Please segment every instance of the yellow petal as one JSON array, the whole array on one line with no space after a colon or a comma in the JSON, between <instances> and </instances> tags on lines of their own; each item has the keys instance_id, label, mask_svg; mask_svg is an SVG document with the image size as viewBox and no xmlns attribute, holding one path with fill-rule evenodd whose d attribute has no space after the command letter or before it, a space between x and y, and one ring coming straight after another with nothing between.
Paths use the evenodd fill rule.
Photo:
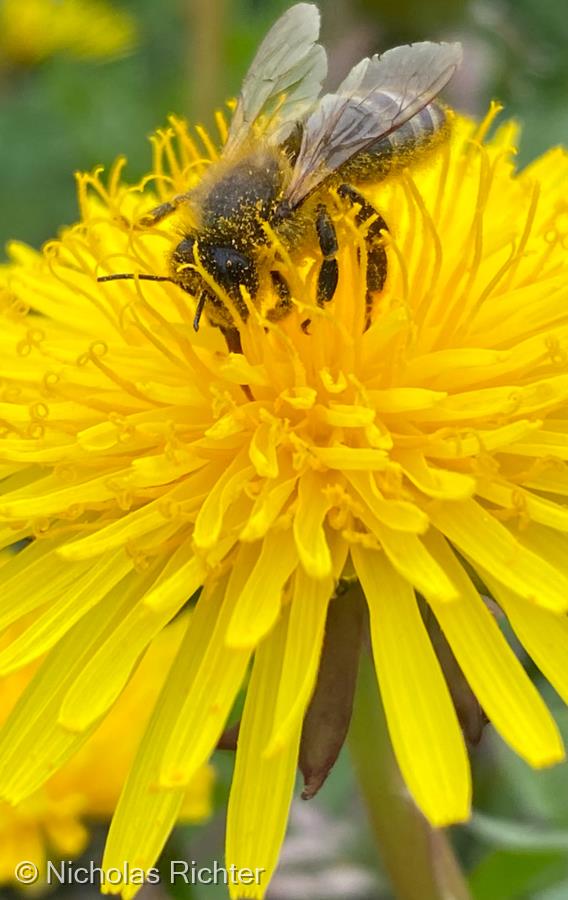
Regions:
<instances>
[{"instance_id":1,"label":"yellow petal","mask_svg":"<svg viewBox=\"0 0 568 900\"><path fill-rule=\"evenodd\" d=\"M121 550L92 567L76 584L67 586L65 593L35 620L33 624L7 646L0 654L0 674L5 675L14 670L20 668L45 653L65 635L73 625L83 617L90 609L101 601L115 585L121 581L133 568L133 561Z\"/></svg>"},{"instance_id":2,"label":"yellow petal","mask_svg":"<svg viewBox=\"0 0 568 900\"><path fill-rule=\"evenodd\" d=\"M292 478L287 478L281 481L277 479L272 480L266 484L265 488L257 498L245 525L241 532L240 537L241 541L256 541L264 536L277 518L286 502L296 487L297 475Z\"/></svg>"},{"instance_id":3,"label":"yellow petal","mask_svg":"<svg viewBox=\"0 0 568 900\"><path fill-rule=\"evenodd\" d=\"M493 503L506 509L511 510L534 521L563 532L568 532L568 509L564 506L559 505L517 485L494 481L482 480L477 487L477 494Z\"/></svg>"},{"instance_id":4,"label":"yellow petal","mask_svg":"<svg viewBox=\"0 0 568 900\"><path fill-rule=\"evenodd\" d=\"M333 579L311 579L299 568L295 573L294 592L291 604L281 678L275 703L274 726L265 754L270 757L283 748L302 719L314 688L322 646L328 605L333 592Z\"/></svg>"},{"instance_id":5,"label":"yellow petal","mask_svg":"<svg viewBox=\"0 0 568 900\"><path fill-rule=\"evenodd\" d=\"M276 442L277 430L273 424L268 422L261 422L257 427L251 439L249 450L249 457L258 475L273 478L277 477L279 469L276 448Z\"/></svg>"},{"instance_id":6,"label":"yellow petal","mask_svg":"<svg viewBox=\"0 0 568 900\"><path fill-rule=\"evenodd\" d=\"M364 427L373 423L376 415L375 410L369 407L334 403L330 402L328 407L322 407L318 409L318 414L325 423L334 427L357 428Z\"/></svg>"},{"instance_id":7,"label":"yellow petal","mask_svg":"<svg viewBox=\"0 0 568 900\"><path fill-rule=\"evenodd\" d=\"M117 805L108 834L102 866L105 871L114 868L122 870L126 861L131 868L139 868L146 871L154 866L177 819L184 800L185 788L165 790L159 788L159 770L162 753L186 695L192 664L193 639L188 629L153 711ZM110 884L107 878L101 888L103 893L121 893L126 900L134 895L140 887L133 884Z\"/></svg>"},{"instance_id":8,"label":"yellow petal","mask_svg":"<svg viewBox=\"0 0 568 900\"><path fill-rule=\"evenodd\" d=\"M494 597L502 608L519 640L541 671L550 682L566 703L568 703L568 620L565 615L559 615L542 608L519 597L483 572L483 577Z\"/></svg>"},{"instance_id":9,"label":"yellow petal","mask_svg":"<svg viewBox=\"0 0 568 900\"><path fill-rule=\"evenodd\" d=\"M396 458L410 481L427 496L449 500L461 500L471 496L476 486L475 479L468 475L446 470L429 465L421 453L409 450L397 450Z\"/></svg>"},{"instance_id":10,"label":"yellow petal","mask_svg":"<svg viewBox=\"0 0 568 900\"><path fill-rule=\"evenodd\" d=\"M563 432L550 431L542 428L535 433L534 432L518 441L514 445L510 450L518 455L533 457L546 457L548 456L563 460L568 460L568 443Z\"/></svg>"},{"instance_id":11,"label":"yellow petal","mask_svg":"<svg viewBox=\"0 0 568 900\"><path fill-rule=\"evenodd\" d=\"M149 596L159 594L160 604L150 605L145 600L138 603L122 620L109 638L92 656L64 698L59 715L61 726L73 731L83 731L109 708L121 692L142 653L151 641L167 624L202 583L202 569L196 558L184 559L191 550L187 545L180 548L172 557L166 567L170 577L161 580L159 585L153 585Z\"/></svg>"},{"instance_id":12,"label":"yellow petal","mask_svg":"<svg viewBox=\"0 0 568 900\"><path fill-rule=\"evenodd\" d=\"M460 430L452 428L442 429L429 437L424 450L426 456L438 459L457 459L478 455L482 450L486 452L515 445L513 452L517 452L517 441L526 435L532 433L540 427L540 421L522 420L491 429L478 429L472 430L466 427Z\"/></svg>"},{"instance_id":13,"label":"yellow petal","mask_svg":"<svg viewBox=\"0 0 568 900\"><path fill-rule=\"evenodd\" d=\"M79 560L91 557L125 545L129 541L133 540L162 527L169 522L168 513L170 506L175 508L175 504L192 495L192 489L202 477L200 472L195 480L185 482L165 492L159 499L148 503L134 511L123 515L115 521L99 528L94 533L63 545L59 551L61 556L66 559ZM205 488L197 488L199 496Z\"/></svg>"},{"instance_id":14,"label":"yellow petal","mask_svg":"<svg viewBox=\"0 0 568 900\"><path fill-rule=\"evenodd\" d=\"M78 504L101 502L115 497L115 492L109 485L114 473L110 472L103 476L66 486L53 475L44 478L33 486L41 497L41 514L45 516L56 515ZM37 494L28 490L18 491L17 490L3 497L0 515L9 518L22 519L36 517L38 513Z\"/></svg>"},{"instance_id":15,"label":"yellow petal","mask_svg":"<svg viewBox=\"0 0 568 900\"><path fill-rule=\"evenodd\" d=\"M487 350L475 348L460 347L459 349L447 349L435 351L416 357L410 361L405 368L405 380L415 383L420 382L430 384L440 381L444 384L448 372L452 372L452 384L455 390L474 381L486 380L487 367L496 366L503 360L507 360L510 356L510 351Z\"/></svg>"},{"instance_id":16,"label":"yellow petal","mask_svg":"<svg viewBox=\"0 0 568 900\"><path fill-rule=\"evenodd\" d=\"M402 773L417 804L434 825L441 826L467 819L470 810L471 782L468 758L460 726L441 670L419 611L412 587L393 568L380 552L353 547L351 552L354 565L367 599L374 659L386 716L394 748Z\"/></svg>"},{"instance_id":17,"label":"yellow petal","mask_svg":"<svg viewBox=\"0 0 568 900\"><path fill-rule=\"evenodd\" d=\"M203 583L206 571L199 559L194 556L188 536L170 557L164 568L143 599L143 604L150 609L157 611L166 610L176 607L179 599L189 599L198 587Z\"/></svg>"},{"instance_id":18,"label":"yellow petal","mask_svg":"<svg viewBox=\"0 0 568 900\"><path fill-rule=\"evenodd\" d=\"M175 481L205 466L205 461L194 454L187 451L182 452L177 450L174 460L166 454L151 456L145 456L133 459L131 472L129 472L128 480L131 485L137 487L164 485Z\"/></svg>"},{"instance_id":19,"label":"yellow petal","mask_svg":"<svg viewBox=\"0 0 568 900\"><path fill-rule=\"evenodd\" d=\"M50 652L6 722L0 734L0 794L10 802L17 803L41 786L43 782L79 748L96 726L79 735L68 732L58 724L58 713L63 698L96 649L110 636L121 620L138 600L140 592L144 590L146 576L135 574L130 576L127 585L120 583L92 610L77 623Z\"/></svg>"},{"instance_id":20,"label":"yellow petal","mask_svg":"<svg viewBox=\"0 0 568 900\"><path fill-rule=\"evenodd\" d=\"M430 518L437 527L457 548L503 583L525 599L532 600L548 608L560 611L568 608L568 579L561 570L552 566L546 559L527 549L493 515L474 500L468 500L463 502L449 503L430 508Z\"/></svg>"},{"instance_id":21,"label":"yellow petal","mask_svg":"<svg viewBox=\"0 0 568 900\"><path fill-rule=\"evenodd\" d=\"M390 461L388 454L384 450L363 448L355 448L347 446L334 446L330 447L316 447L312 448L313 453L323 464L331 469L337 469L346 471L369 470L376 471L397 470L401 468Z\"/></svg>"},{"instance_id":22,"label":"yellow petal","mask_svg":"<svg viewBox=\"0 0 568 900\"><path fill-rule=\"evenodd\" d=\"M413 503L402 500L386 499L379 490L375 480L371 473L349 472L346 476L348 481L354 488L374 515L386 526L395 530L416 533L424 533L430 524L427 515Z\"/></svg>"},{"instance_id":23,"label":"yellow petal","mask_svg":"<svg viewBox=\"0 0 568 900\"><path fill-rule=\"evenodd\" d=\"M288 741L280 751L266 759L263 753L275 723L275 710L274 699L277 695L283 672L282 668L286 645L287 615L285 615L257 650L253 671L247 692L228 807L226 850L227 867L235 866L237 871L249 868L258 876L252 885L230 884L229 889L231 898L241 900L263 897L277 863L286 828L295 779L302 720L296 722L289 735Z\"/></svg>"},{"instance_id":24,"label":"yellow petal","mask_svg":"<svg viewBox=\"0 0 568 900\"><path fill-rule=\"evenodd\" d=\"M441 536L433 533L427 538L430 550L448 570L460 591L460 598L452 604L442 604L431 600L430 604L469 684L494 727L516 752L533 766L551 765L565 758L562 741L555 723L546 706L517 658L507 643L494 618L466 575L462 567Z\"/></svg>"},{"instance_id":25,"label":"yellow petal","mask_svg":"<svg viewBox=\"0 0 568 900\"><path fill-rule=\"evenodd\" d=\"M298 554L289 528L285 531L273 530L264 538L260 553L241 590L230 621L226 637L227 646L235 648L254 647L273 625L279 613L283 588L288 579L298 564Z\"/></svg>"},{"instance_id":26,"label":"yellow petal","mask_svg":"<svg viewBox=\"0 0 568 900\"><path fill-rule=\"evenodd\" d=\"M237 557L228 585L222 582L213 588L206 588L197 603L190 622L191 662L186 671L185 692L179 703L175 722L171 722L168 737L163 746L160 781L164 787L177 787L188 784L198 768L206 761L217 743L236 695L240 688L251 653L250 649L227 648L226 637L228 624L239 597L239 589L248 572L244 555L252 548L244 544L245 553Z\"/></svg>"},{"instance_id":27,"label":"yellow petal","mask_svg":"<svg viewBox=\"0 0 568 900\"><path fill-rule=\"evenodd\" d=\"M332 570L331 558L325 535L323 524L327 513L332 504L323 491L325 481L314 472L310 470L301 477L299 483L297 508L295 513L293 529L296 545L301 562L308 575L315 578L324 578L330 575Z\"/></svg>"},{"instance_id":28,"label":"yellow petal","mask_svg":"<svg viewBox=\"0 0 568 900\"><path fill-rule=\"evenodd\" d=\"M432 556L425 547L423 540L415 535L392 531L378 522L370 520L364 512L360 516L380 541L385 554L396 570L411 584L427 597L435 597L443 601L452 601L457 595L457 591L445 571Z\"/></svg>"},{"instance_id":29,"label":"yellow petal","mask_svg":"<svg viewBox=\"0 0 568 900\"><path fill-rule=\"evenodd\" d=\"M368 392L369 396L378 412L384 414L403 414L423 409L436 408L438 404L448 396L446 392L439 392L421 388L395 387L386 390L372 390Z\"/></svg>"},{"instance_id":30,"label":"yellow petal","mask_svg":"<svg viewBox=\"0 0 568 900\"><path fill-rule=\"evenodd\" d=\"M254 474L254 469L244 461L242 454L238 454L217 481L202 504L196 519L194 535L194 541L197 547L204 549L208 549L214 546L220 535L224 516L228 508L240 494L244 486Z\"/></svg>"},{"instance_id":31,"label":"yellow petal","mask_svg":"<svg viewBox=\"0 0 568 900\"><path fill-rule=\"evenodd\" d=\"M440 424L461 421L465 422L502 416L524 416L545 411L564 401L568 395L568 375L558 375L550 378L532 382L525 386L514 385L487 387L477 391L470 391L451 395L431 409L419 410L413 414L415 421L423 423L435 422Z\"/></svg>"},{"instance_id":32,"label":"yellow petal","mask_svg":"<svg viewBox=\"0 0 568 900\"><path fill-rule=\"evenodd\" d=\"M63 566L57 552L57 543L51 541L35 540L22 550L11 555L8 561L3 565L2 576L2 602L0 608L0 631L4 629L27 613L60 598L67 588L81 578L89 567L88 563L73 563Z\"/></svg>"}]
</instances>

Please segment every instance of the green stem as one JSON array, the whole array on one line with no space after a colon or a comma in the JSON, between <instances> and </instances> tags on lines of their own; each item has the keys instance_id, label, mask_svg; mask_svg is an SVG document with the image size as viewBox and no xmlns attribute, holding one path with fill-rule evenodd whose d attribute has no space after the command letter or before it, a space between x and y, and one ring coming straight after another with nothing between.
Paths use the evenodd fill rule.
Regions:
<instances>
[{"instance_id":1,"label":"green stem","mask_svg":"<svg viewBox=\"0 0 568 900\"><path fill-rule=\"evenodd\" d=\"M374 669L368 653L362 653L360 668L349 738L349 743L359 782L371 822L378 850L392 885L396 900L472 900L467 885L444 831L431 826L413 802L405 786L394 756L379 694Z\"/></svg>"},{"instance_id":2,"label":"green stem","mask_svg":"<svg viewBox=\"0 0 568 900\"><path fill-rule=\"evenodd\" d=\"M192 92L190 103L192 114L199 121L210 121L216 107L225 99L222 95L219 75L223 67L223 48L224 26L228 13L226 9L226 0L186 0L190 33L188 60L189 70L189 82Z\"/></svg>"}]
</instances>

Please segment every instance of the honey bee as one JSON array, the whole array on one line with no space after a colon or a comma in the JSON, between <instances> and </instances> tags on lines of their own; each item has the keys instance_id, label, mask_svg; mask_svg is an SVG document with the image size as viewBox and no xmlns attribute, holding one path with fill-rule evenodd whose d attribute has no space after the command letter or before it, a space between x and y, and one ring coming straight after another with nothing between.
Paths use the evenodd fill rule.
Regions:
<instances>
[{"instance_id":1,"label":"honey bee","mask_svg":"<svg viewBox=\"0 0 568 900\"><path fill-rule=\"evenodd\" d=\"M158 206L141 219L141 225L154 225L186 205L196 226L186 228L170 259L170 275L121 274L102 276L99 281L133 278L174 282L196 299L194 327L197 332L204 311L210 323L220 328L230 351L242 353L237 316L245 322L249 312L245 297L256 298L261 276L271 278L275 303L266 316L274 321L286 315L293 307L290 287L276 266L263 273L270 231L287 247L298 247L310 228L315 230L321 253L317 283L317 303L323 306L333 299L338 281L338 238L325 201L333 187L341 201L357 206L356 223L367 226L367 324L370 319L372 294L382 289L387 275L387 258L381 235L388 225L357 187L386 177L400 159L413 159L447 129L447 113L435 99L462 61L460 44L423 42L395 48L358 62L334 92L320 94L327 71L327 55L318 40L320 16L317 6L299 2L282 15L264 38L244 79L222 155L209 168L200 184ZM231 300L230 310L199 272L200 266Z\"/></svg>"}]
</instances>

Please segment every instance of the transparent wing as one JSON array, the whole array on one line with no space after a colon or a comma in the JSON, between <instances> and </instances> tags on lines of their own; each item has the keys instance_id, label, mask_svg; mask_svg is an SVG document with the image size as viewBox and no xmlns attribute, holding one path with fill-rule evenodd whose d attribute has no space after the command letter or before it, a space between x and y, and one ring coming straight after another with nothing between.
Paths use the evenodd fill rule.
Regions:
<instances>
[{"instance_id":1,"label":"transparent wing","mask_svg":"<svg viewBox=\"0 0 568 900\"><path fill-rule=\"evenodd\" d=\"M292 206L296 205L333 172L355 155L399 128L431 102L452 77L462 58L461 44L454 44L425 42L391 49L380 56L364 59L354 67L335 93L325 95L304 123L301 146L287 194L287 198Z\"/></svg>"},{"instance_id":2,"label":"transparent wing","mask_svg":"<svg viewBox=\"0 0 568 900\"><path fill-rule=\"evenodd\" d=\"M320 13L313 4L299 3L289 9L275 24L263 40L244 80L224 150L225 155L233 152L249 137L252 123L261 116L266 117L264 132L279 141L284 140L297 122L313 104L319 95L322 83L327 73L327 60L324 48L316 42L319 35Z\"/></svg>"}]
</instances>

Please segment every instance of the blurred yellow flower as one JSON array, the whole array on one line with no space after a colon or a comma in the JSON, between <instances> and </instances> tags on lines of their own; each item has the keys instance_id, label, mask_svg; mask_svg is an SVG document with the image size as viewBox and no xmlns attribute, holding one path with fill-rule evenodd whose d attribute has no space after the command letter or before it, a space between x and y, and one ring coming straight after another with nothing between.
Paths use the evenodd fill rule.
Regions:
<instances>
[{"instance_id":1,"label":"blurred yellow flower","mask_svg":"<svg viewBox=\"0 0 568 900\"><path fill-rule=\"evenodd\" d=\"M135 21L129 14L105 0L15 0L0 0L0 65L6 62L25 66L34 65L55 54L62 53L81 59L100 59L127 52L135 43L137 30Z\"/></svg>"},{"instance_id":2,"label":"blurred yellow flower","mask_svg":"<svg viewBox=\"0 0 568 900\"><path fill-rule=\"evenodd\" d=\"M17 864L23 860L33 863L39 871L38 883L44 880L47 859L72 858L84 851L88 843L90 822L109 821L115 808L139 741L174 656L178 649L186 623L183 617L163 630L153 643L121 697L110 713L73 758L69 761L41 787L15 806L0 802L0 883L18 882L15 876ZM188 787L179 818L183 822L200 822L210 814L213 772L209 766L202 766ZM0 721L4 720L29 684L38 665L34 663L2 679L0 699Z\"/></svg>"},{"instance_id":3,"label":"blurred yellow flower","mask_svg":"<svg viewBox=\"0 0 568 900\"><path fill-rule=\"evenodd\" d=\"M167 274L167 257L180 236L177 216L151 229L131 224L154 204L197 183L216 149L203 131L194 139L180 121L154 137L154 172L138 186L124 184L120 162L104 184L100 172L78 178L82 221L39 253L16 244L6 273L0 348L3 358L1 459L5 480L0 512L4 544L32 534L38 539L4 567L2 627L34 612L34 621L0 656L0 672L9 673L49 650L39 678L0 735L1 795L19 804L68 759L119 695L141 653L202 584L203 591L140 748L111 827L104 865L152 867L179 811L186 786L209 757L254 657L241 726L228 816L227 865L266 869L262 884L231 886L232 897L261 897L277 861L293 790L304 717L315 685L330 601L339 579L358 577L366 598L375 663L393 744L408 787L429 821L438 826L468 818L470 807L470 773L462 731L416 597L430 607L480 704L502 738L534 767L553 764L565 755L556 725L475 586L482 581L497 600L526 649L563 697L568 700L568 534L568 344L566 152L554 149L519 174L514 172L515 128L509 124L486 141L494 110L479 127L459 117L449 141L425 163L364 191L387 222L388 278L365 331L365 230L331 193L328 200L339 236L339 285L333 302L322 310L315 303L318 251L315 239L299 261L278 249L295 310L276 324L262 314L276 303L269 285L240 331L243 354L228 353L219 331L206 325L193 334L194 301L175 284L135 280L98 284L97 276L109 273Z\"/></svg>"}]
</instances>

